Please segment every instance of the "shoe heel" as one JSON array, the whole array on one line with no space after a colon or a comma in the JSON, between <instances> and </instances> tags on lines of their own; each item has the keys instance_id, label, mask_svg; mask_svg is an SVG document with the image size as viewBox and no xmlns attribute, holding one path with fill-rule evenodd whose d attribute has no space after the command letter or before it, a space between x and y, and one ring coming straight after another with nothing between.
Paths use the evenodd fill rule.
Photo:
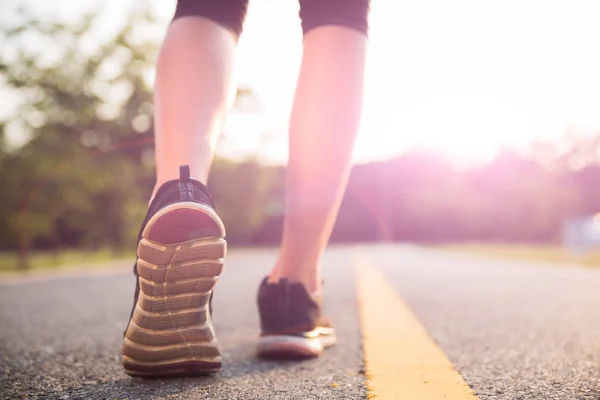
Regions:
<instances>
[{"instance_id":1,"label":"shoe heel","mask_svg":"<svg viewBox=\"0 0 600 400\"><path fill-rule=\"evenodd\" d=\"M203 375L217 372L221 366L221 354L216 340L209 310L211 294L223 269L223 259L226 253L226 243L223 229L216 232L214 228L222 224L216 215L207 214L206 210L193 203L187 204L179 203L172 207L167 207L149 221L138 245L137 269L140 288L139 296L123 342L123 366L128 375L145 377L193 375ZM195 237L200 232L210 231L220 236L204 237ZM179 243L177 239L194 237Z\"/></svg>"}]
</instances>

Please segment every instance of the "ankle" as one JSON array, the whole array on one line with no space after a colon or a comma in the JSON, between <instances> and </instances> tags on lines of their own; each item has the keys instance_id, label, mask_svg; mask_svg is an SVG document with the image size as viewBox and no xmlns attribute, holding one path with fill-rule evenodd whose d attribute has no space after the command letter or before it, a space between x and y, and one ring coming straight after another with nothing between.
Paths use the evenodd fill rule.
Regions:
<instances>
[{"instance_id":1,"label":"ankle","mask_svg":"<svg viewBox=\"0 0 600 400\"><path fill-rule=\"evenodd\" d=\"M295 283L299 283L303 284L307 291L311 294L321 294L322 281L320 277L318 272L304 273L298 273L295 271L279 271L275 269L268 275L268 283L276 283L284 278L291 282Z\"/></svg>"},{"instance_id":2,"label":"ankle","mask_svg":"<svg viewBox=\"0 0 600 400\"><path fill-rule=\"evenodd\" d=\"M190 178L201 183L206 186L208 178L208 174L210 163L204 163L192 163L188 164L184 163L180 165L174 165L171 163L168 168L165 167L157 169L157 173L156 182L152 194L152 198L161 186L170 181L176 180L180 179L180 169L181 165L189 165L190 171Z\"/></svg>"}]
</instances>

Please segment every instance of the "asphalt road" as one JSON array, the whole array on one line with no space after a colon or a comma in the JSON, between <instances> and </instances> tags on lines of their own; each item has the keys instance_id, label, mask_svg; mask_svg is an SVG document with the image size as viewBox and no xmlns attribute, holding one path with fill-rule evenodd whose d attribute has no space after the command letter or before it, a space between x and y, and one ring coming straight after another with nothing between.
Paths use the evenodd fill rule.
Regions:
<instances>
[{"instance_id":1,"label":"asphalt road","mask_svg":"<svg viewBox=\"0 0 600 400\"><path fill-rule=\"evenodd\" d=\"M276 253L270 250L233 250L227 258L226 269L217 287L214 305L216 332L224 354L224 369L214 377L159 380L130 379L120 370L119 357L122 333L130 311L134 279L128 264L119 269L39 279L0 279L0 399L6 399L276 399L366 399L367 391L354 277L354 267L364 260L382 272L481 400L600 400L600 270L526 263L503 262L397 245L331 247L324 262L325 310L337 327L339 343L320 359L300 362L259 361L254 354L258 325L255 298L258 284L273 262Z\"/></svg>"}]
</instances>

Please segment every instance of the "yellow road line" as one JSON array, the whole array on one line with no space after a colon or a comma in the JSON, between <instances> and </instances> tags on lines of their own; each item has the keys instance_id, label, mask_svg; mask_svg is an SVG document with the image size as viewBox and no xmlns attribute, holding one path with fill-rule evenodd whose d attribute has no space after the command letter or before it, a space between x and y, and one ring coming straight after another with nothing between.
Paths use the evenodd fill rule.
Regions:
<instances>
[{"instance_id":1,"label":"yellow road line","mask_svg":"<svg viewBox=\"0 0 600 400\"><path fill-rule=\"evenodd\" d=\"M377 267L363 263L356 267L356 280L358 289L359 309L359 316L363 338L363 348L367 374L368 398L374 398L378 400L391 399L414 400L475 400L477 396L454 368L450 361L429 335L426 330L413 314L407 305L390 285Z\"/></svg>"}]
</instances>

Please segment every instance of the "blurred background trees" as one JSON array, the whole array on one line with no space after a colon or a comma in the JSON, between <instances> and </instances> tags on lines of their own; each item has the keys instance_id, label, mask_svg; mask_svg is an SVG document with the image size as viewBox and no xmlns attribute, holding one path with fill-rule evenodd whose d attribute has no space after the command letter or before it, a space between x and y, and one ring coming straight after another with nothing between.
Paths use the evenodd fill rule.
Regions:
<instances>
[{"instance_id":1,"label":"blurred background trees","mask_svg":"<svg viewBox=\"0 0 600 400\"><path fill-rule=\"evenodd\" d=\"M0 251L19 251L21 266L26 267L28 251L74 248L96 250L109 248L115 253L132 249L154 183L151 75L158 45L137 38L133 30L152 22L151 15L133 11L129 23L107 42L93 43L89 34L95 22L92 13L73 27L24 16L22 25L2 27L2 52L0 56L0 82L7 115L0 122ZM413 150L389 160L355 166L332 240L350 242L387 240L424 242L489 241L552 243L559 240L563 223L570 218L600 212L600 132L584 138L566 133L564 143L534 143L528 155L505 150L488 164L460 170L437 154ZM279 242L283 212L285 167L263 164L254 158L239 162L217 157L209 184L228 230L230 244L273 245ZM240 89L237 96L253 96L250 90ZM28 46L34 36L40 47Z\"/></svg>"}]
</instances>

